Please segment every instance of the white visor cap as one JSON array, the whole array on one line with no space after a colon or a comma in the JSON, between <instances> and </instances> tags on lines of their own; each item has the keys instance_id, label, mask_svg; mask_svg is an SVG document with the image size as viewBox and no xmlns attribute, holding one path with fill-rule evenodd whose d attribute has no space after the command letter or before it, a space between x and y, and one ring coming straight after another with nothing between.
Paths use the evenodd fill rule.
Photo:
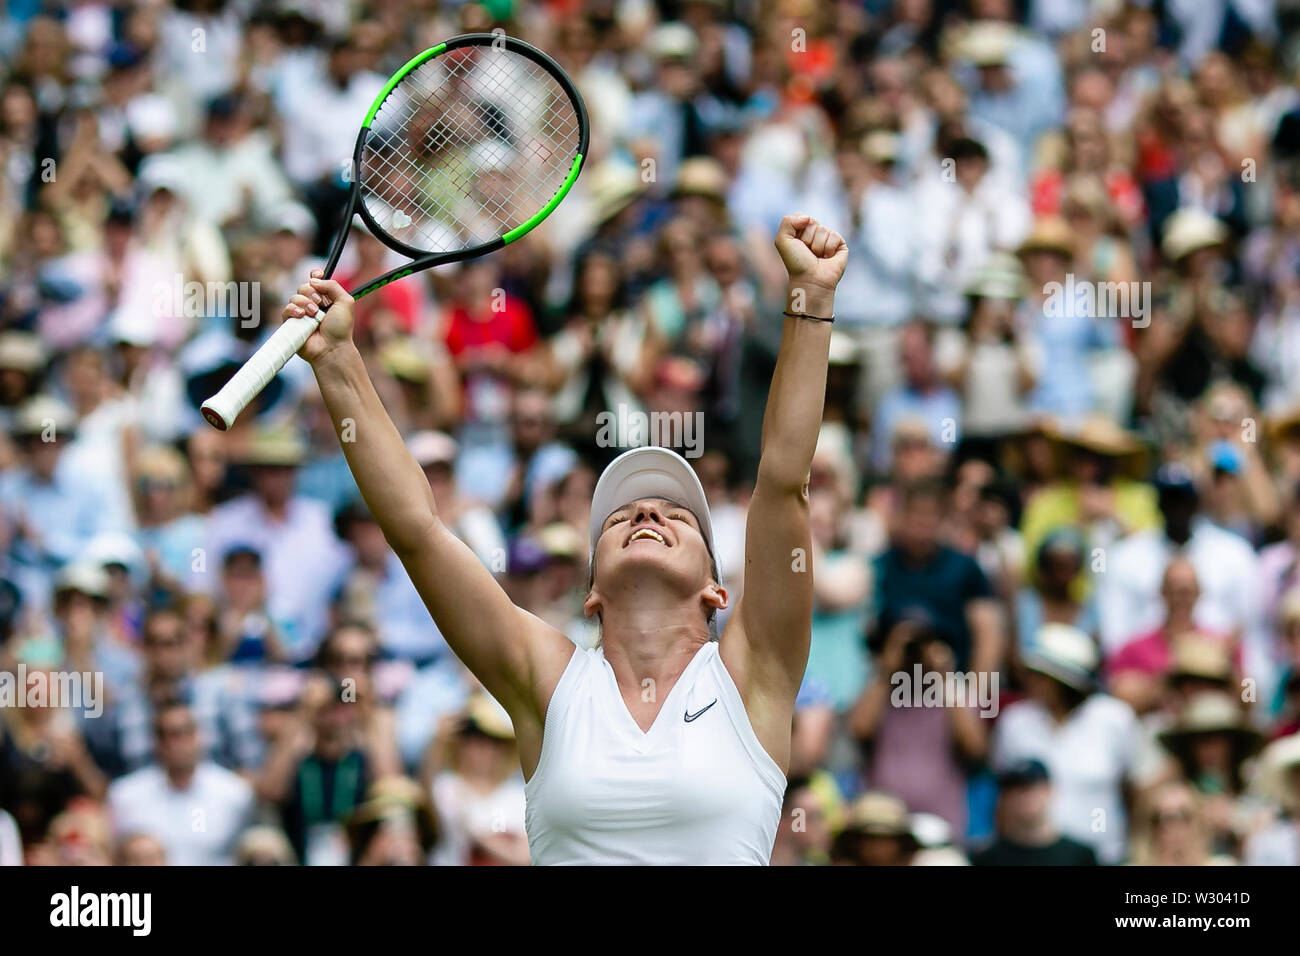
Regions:
<instances>
[{"instance_id":1,"label":"white visor cap","mask_svg":"<svg viewBox=\"0 0 1300 956\"><path fill-rule=\"evenodd\" d=\"M605 521L617 509L634 501L650 498L668 499L683 505L695 515L706 543L716 562L710 513L704 490L696 474L686 460L672 450L657 446L643 446L631 449L621 454L608 465L598 480L593 495L590 520L590 548L593 555Z\"/></svg>"}]
</instances>

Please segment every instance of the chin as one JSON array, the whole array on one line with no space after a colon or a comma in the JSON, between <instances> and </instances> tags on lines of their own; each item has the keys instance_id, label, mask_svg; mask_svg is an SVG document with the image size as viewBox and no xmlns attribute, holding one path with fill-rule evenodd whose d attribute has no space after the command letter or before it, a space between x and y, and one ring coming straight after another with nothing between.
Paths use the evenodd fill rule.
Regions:
<instances>
[{"instance_id":1,"label":"chin","mask_svg":"<svg viewBox=\"0 0 1300 956\"><path fill-rule=\"evenodd\" d=\"M698 569L685 567L692 562L681 560L682 556L661 547L656 551L650 547L638 548L632 546L613 559L601 565L600 571L602 579L607 576L613 581L643 581L647 579L655 579L664 583L671 583L686 589L698 586Z\"/></svg>"}]
</instances>

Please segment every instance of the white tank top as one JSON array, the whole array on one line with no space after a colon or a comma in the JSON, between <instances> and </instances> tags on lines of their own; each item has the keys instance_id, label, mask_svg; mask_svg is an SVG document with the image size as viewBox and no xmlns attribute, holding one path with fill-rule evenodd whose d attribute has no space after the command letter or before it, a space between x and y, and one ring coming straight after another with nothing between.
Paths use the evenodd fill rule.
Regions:
<instances>
[{"instance_id":1,"label":"white tank top","mask_svg":"<svg viewBox=\"0 0 1300 956\"><path fill-rule=\"evenodd\" d=\"M526 826L533 865L645 864L650 865L730 864L768 865L780 816L786 782L783 772L757 739L735 685L719 657L719 644L710 641L697 652L669 693L649 731L642 732L625 705L612 668L599 648L575 651L555 689L546 713L539 764L526 786Z\"/></svg>"}]
</instances>

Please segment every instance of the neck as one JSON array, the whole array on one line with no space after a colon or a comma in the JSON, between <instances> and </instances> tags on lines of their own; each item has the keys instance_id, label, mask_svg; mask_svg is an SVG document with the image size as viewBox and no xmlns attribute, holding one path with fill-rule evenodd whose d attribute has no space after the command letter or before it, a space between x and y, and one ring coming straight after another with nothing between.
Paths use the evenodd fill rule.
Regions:
<instances>
[{"instance_id":1,"label":"neck","mask_svg":"<svg viewBox=\"0 0 1300 956\"><path fill-rule=\"evenodd\" d=\"M1004 828L1004 835L1006 839L1018 844L1028 846L1043 846L1052 842L1055 838L1056 834L1049 820L1045 818L1040 820L1018 821L1011 821Z\"/></svg>"},{"instance_id":2,"label":"neck","mask_svg":"<svg viewBox=\"0 0 1300 956\"><path fill-rule=\"evenodd\" d=\"M340 736L321 737L318 742L316 750L316 755L320 760L328 762L338 762L346 753L346 741Z\"/></svg>"},{"instance_id":3,"label":"neck","mask_svg":"<svg viewBox=\"0 0 1300 956\"><path fill-rule=\"evenodd\" d=\"M1062 694L1054 694L1044 703L1053 718L1057 723L1063 723L1068 717L1073 709Z\"/></svg>"},{"instance_id":4,"label":"neck","mask_svg":"<svg viewBox=\"0 0 1300 956\"><path fill-rule=\"evenodd\" d=\"M173 789L180 790L184 790L188 789L196 771L196 767L192 766L181 768L167 768L165 772L169 783Z\"/></svg>"},{"instance_id":5,"label":"neck","mask_svg":"<svg viewBox=\"0 0 1300 956\"><path fill-rule=\"evenodd\" d=\"M602 641L603 651L623 689L643 695L648 687L655 696L649 699L662 699L671 683L679 676L696 653L709 639L707 627L699 617L699 607L681 607L679 602L677 613L667 612L663 606L631 609L608 608L602 611ZM648 679L655 683L649 685L643 684Z\"/></svg>"},{"instance_id":6,"label":"neck","mask_svg":"<svg viewBox=\"0 0 1300 956\"><path fill-rule=\"evenodd\" d=\"M268 515L277 521L282 521L286 519L289 505L288 500L274 502L263 499L262 503L264 508Z\"/></svg>"}]
</instances>

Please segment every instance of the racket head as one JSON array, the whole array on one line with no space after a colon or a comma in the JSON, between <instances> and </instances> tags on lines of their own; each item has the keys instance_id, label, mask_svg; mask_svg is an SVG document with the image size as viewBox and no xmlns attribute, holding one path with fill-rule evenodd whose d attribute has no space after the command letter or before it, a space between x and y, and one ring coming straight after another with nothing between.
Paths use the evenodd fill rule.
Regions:
<instances>
[{"instance_id":1,"label":"racket head","mask_svg":"<svg viewBox=\"0 0 1300 956\"><path fill-rule=\"evenodd\" d=\"M455 37L412 58L388 82L373 103L357 141L354 155L355 207L372 236L417 262L357 291L360 295L419 269L485 254L521 237L542 221L569 192L585 160L590 130L585 104L573 83L553 59L526 42L500 34L469 34Z\"/></svg>"}]
</instances>

